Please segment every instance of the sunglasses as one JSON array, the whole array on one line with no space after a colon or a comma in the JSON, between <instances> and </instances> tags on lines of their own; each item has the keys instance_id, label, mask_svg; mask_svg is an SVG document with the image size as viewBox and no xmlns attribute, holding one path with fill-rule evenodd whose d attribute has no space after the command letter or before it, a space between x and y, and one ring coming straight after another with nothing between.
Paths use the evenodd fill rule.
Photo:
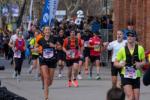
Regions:
<instances>
[{"instance_id":1,"label":"sunglasses","mask_svg":"<svg viewBox=\"0 0 150 100\"><path fill-rule=\"evenodd\" d=\"M18 35L22 35L22 32L18 32Z\"/></svg>"},{"instance_id":2,"label":"sunglasses","mask_svg":"<svg viewBox=\"0 0 150 100\"><path fill-rule=\"evenodd\" d=\"M71 33L76 33L73 31L71 31Z\"/></svg>"},{"instance_id":3,"label":"sunglasses","mask_svg":"<svg viewBox=\"0 0 150 100\"><path fill-rule=\"evenodd\" d=\"M130 37L128 36L133 37L135 37L135 36L130 34L126 36Z\"/></svg>"}]
</instances>

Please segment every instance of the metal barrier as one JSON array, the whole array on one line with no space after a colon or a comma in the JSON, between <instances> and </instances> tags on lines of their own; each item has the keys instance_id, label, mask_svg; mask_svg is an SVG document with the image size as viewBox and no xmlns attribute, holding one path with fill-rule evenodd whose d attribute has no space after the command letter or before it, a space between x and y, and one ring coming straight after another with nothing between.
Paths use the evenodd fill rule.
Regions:
<instances>
[{"instance_id":1,"label":"metal barrier","mask_svg":"<svg viewBox=\"0 0 150 100\"><path fill-rule=\"evenodd\" d=\"M108 42L113 41L113 30L107 29L102 29L100 30L99 30L101 38L102 38L103 42ZM107 50L103 51L100 57L102 65L105 66L109 66L109 65L111 61L111 56L110 58L111 53Z\"/></svg>"}]
</instances>

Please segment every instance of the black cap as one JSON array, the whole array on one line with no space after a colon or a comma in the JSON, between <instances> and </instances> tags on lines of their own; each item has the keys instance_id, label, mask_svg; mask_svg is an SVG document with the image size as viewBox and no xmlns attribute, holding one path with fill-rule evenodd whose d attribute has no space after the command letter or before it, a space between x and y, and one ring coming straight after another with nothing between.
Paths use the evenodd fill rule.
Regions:
<instances>
[{"instance_id":1,"label":"black cap","mask_svg":"<svg viewBox=\"0 0 150 100\"><path fill-rule=\"evenodd\" d=\"M136 37L136 33L131 31L130 31L125 34L128 36Z\"/></svg>"}]
</instances>

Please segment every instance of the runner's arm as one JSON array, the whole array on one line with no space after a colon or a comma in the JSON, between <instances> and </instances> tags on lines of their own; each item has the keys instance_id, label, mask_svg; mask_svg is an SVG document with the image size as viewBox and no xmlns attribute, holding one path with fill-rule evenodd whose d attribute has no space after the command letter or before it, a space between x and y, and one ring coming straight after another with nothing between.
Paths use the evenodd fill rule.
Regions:
<instances>
[{"instance_id":1,"label":"runner's arm","mask_svg":"<svg viewBox=\"0 0 150 100\"><path fill-rule=\"evenodd\" d=\"M120 62L116 59L114 63L114 65L116 68L120 68L124 67L126 63L124 62L126 61L122 61Z\"/></svg>"},{"instance_id":2,"label":"runner's arm","mask_svg":"<svg viewBox=\"0 0 150 100\"><path fill-rule=\"evenodd\" d=\"M146 64L145 60L141 62L137 62L135 63L136 67L136 68L140 69Z\"/></svg>"},{"instance_id":3,"label":"runner's arm","mask_svg":"<svg viewBox=\"0 0 150 100\"><path fill-rule=\"evenodd\" d=\"M12 37L11 37L8 45L12 48L14 47L14 43L13 42Z\"/></svg>"},{"instance_id":4,"label":"runner's arm","mask_svg":"<svg viewBox=\"0 0 150 100\"><path fill-rule=\"evenodd\" d=\"M67 48L66 50L67 43L67 39L65 39L63 45L63 50L66 54L67 52Z\"/></svg>"},{"instance_id":5,"label":"runner's arm","mask_svg":"<svg viewBox=\"0 0 150 100\"><path fill-rule=\"evenodd\" d=\"M89 42L88 47L90 48L94 48L94 45L92 45L92 39L90 39Z\"/></svg>"},{"instance_id":6,"label":"runner's arm","mask_svg":"<svg viewBox=\"0 0 150 100\"><path fill-rule=\"evenodd\" d=\"M121 48L118 52L115 60L114 65L116 68L120 68L124 67L126 63L125 64L125 59L122 58L124 58L123 53L124 48Z\"/></svg>"},{"instance_id":7,"label":"runner's arm","mask_svg":"<svg viewBox=\"0 0 150 100\"><path fill-rule=\"evenodd\" d=\"M104 42L103 41L101 45L100 43L100 46L101 52L105 51L107 49L107 45L106 47Z\"/></svg>"},{"instance_id":8,"label":"runner's arm","mask_svg":"<svg viewBox=\"0 0 150 100\"><path fill-rule=\"evenodd\" d=\"M113 42L108 43L110 42L106 42L107 51L108 50L112 50L113 48L113 44L112 46Z\"/></svg>"},{"instance_id":9,"label":"runner's arm","mask_svg":"<svg viewBox=\"0 0 150 100\"><path fill-rule=\"evenodd\" d=\"M83 53L83 48L84 50L83 43L85 42L80 39L79 41L80 51L82 55Z\"/></svg>"}]
</instances>

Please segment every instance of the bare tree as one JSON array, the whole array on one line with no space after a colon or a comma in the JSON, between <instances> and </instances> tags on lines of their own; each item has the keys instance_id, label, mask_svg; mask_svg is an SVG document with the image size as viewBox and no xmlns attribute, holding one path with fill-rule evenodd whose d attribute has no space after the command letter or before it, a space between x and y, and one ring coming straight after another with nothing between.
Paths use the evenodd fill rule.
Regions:
<instances>
[{"instance_id":1,"label":"bare tree","mask_svg":"<svg viewBox=\"0 0 150 100\"><path fill-rule=\"evenodd\" d=\"M61 9L65 9L66 10L68 15L70 16L74 14L78 9L80 6L80 1L82 0L60 0L59 3L59 8Z\"/></svg>"},{"instance_id":2,"label":"bare tree","mask_svg":"<svg viewBox=\"0 0 150 100\"><path fill-rule=\"evenodd\" d=\"M102 2L102 0L81 0L81 4L83 9L85 13L85 15L89 16L87 15L96 16L97 16L101 15L101 11L103 7L101 4Z\"/></svg>"},{"instance_id":3,"label":"bare tree","mask_svg":"<svg viewBox=\"0 0 150 100\"><path fill-rule=\"evenodd\" d=\"M71 16L71 15L75 14L75 13L78 9L82 9L84 11L85 15L98 16L102 15L103 11L102 13L103 8L102 1L104 0L59 0L59 9L65 9L67 11L67 15Z\"/></svg>"}]
</instances>

